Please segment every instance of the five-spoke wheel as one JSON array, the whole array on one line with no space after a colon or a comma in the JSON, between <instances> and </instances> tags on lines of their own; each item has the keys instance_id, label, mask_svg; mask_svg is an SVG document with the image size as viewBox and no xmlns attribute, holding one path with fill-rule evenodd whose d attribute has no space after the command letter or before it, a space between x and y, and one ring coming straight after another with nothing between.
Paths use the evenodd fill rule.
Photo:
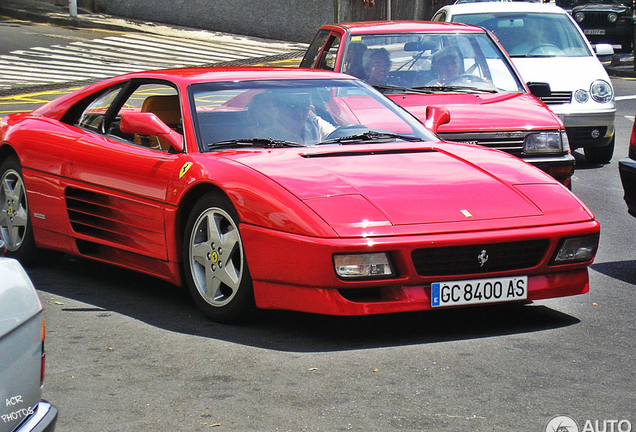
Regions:
<instances>
[{"instance_id":1,"label":"five-spoke wheel","mask_svg":"<svg viewBox=\"0 0 636 432\"><path fill-rule=\"evenodd\" d=\"M30 224L26 191L22 175L21 165L15 156L10 156L0 166L0 234L7 248L7 255L25 261L31 260L35 247Z\"/></svg>"},{"instance_id":2,"label":"five-spoke wheel","mask_svg":"<svg viewBox=\"0 0 636 432\"><path fill-rule=\"evenodd\" d=\"M254 306L252 283L248 269L238 225L239 219L236 211L227 197L219 194L207 194L199 200L189 215L184 236L184 258L186 282L197 305L210 317L220 322L235 322L245 319Z\"/></svg>"}]
</instances>

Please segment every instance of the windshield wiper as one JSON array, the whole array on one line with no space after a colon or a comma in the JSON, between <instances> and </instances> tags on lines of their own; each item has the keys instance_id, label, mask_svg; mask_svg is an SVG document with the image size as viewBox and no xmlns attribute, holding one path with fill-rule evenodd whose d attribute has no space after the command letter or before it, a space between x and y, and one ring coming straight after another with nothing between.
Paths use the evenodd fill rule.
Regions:
<instances>
[{"instance_id":1,"label":"windshield wiper","mask_svg":"<svg viewBox=\"0 0 636 432\"><path fill-rule=\"evenodd\" d=\"M409 93L418 93L431 94L434 92L425 87L418 87L410 88L401 86L387 85L374 85L373 87L382 92L392 90L405 92Z\"/></svg>"},{"instance_id":2,"label":"windshield wiper","mask_svg":"<svg viewBox=\"0 0 636 432\"><path fill-rule=\"evenodd\" d=\"M464 92L470 92L493 93L498 93L497 89L485 89L477 87L469 86L460 86L438 85L432 86L422 86L414 87L415 90L428 90L432 92L436 91L445 92L451 92L455 91Z\"/></svg>"},{"instance_id":3,"label":"windshield wiper","mask_svg":"<svg viewBox=\"0 0 636 432\"><path fill-rule=\"evenodd\" d=\"M245 138L243 139L236 139L226 140L208 144L207 146L209 150L218 149L234 148L249 147L270 148L295 147L304 147L304 145L296 142L282 140L278 140L271 138Z\"/></svg>"},{"instance_id":4,"label":"windshield wiper","mask_svg":"<svg viewBox=\"0 0 636 432\"><path fill-rule=\"evenodd\" d=\"M509 56L512 58L550 58L557 57L557 55L555 54L523 54L519 55Z\"/></svg>"},{"instance_id":5,"label":"windshield wiper","mask_svg":"<svg viewBox=\"0 0 636 432\"><path fill-rule=\"evenodd\" d=\"M399 139L406 141L423 141L423 139L418 137L398 134L373 131L367 131L367 132L329 139L321 142L315 145L325 145L337 143L340 144L347 144L362 143L372 141L389 141Z\"/></svg>"}]
</instances>

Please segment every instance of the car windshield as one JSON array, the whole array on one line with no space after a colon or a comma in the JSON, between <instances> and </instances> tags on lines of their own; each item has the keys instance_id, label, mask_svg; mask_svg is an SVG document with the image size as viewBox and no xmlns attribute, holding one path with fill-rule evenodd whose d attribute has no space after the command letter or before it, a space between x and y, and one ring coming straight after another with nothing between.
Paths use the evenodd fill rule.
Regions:
<instances>
[{"instance_id":1,"label":"car windshield","mask_svg":"<svg viewBox=\"0 0 636 432\"><path fill-rule=\"evenodd\" d=\"M509 65L509 61L488 35L484 33L400 33L351 36L344 57L342 71L361 78L385 93L405 92L411 90L433 92L523 92L523 87Z\"/></svg>"},{"instance_id":2,"label":"car windshield","mask_svg":"<svg viewBox=\"0 0 636 432\"><path fill-rule=\"evenodd\" d=\"M584 57L592 55L576 26L565 14L545 13L500 13L483 13L454 15L452 21L480 26L492 31L511 57Z\"/></svg>"},{"instance_id":3,"label":"car windshield","mask_svg":"<svg viewBox=\"0 0 636 432\"><path fill-rule=\"evenodd\" d=\"M244 147L275 147L308 146L320 144L345 144L362 142L432 140L438 139L408 113L371 88L356 80L283 80L219 82L196 84L189 87L194 123L200 150L205 151Z\"/></svg>"}]
</instances>

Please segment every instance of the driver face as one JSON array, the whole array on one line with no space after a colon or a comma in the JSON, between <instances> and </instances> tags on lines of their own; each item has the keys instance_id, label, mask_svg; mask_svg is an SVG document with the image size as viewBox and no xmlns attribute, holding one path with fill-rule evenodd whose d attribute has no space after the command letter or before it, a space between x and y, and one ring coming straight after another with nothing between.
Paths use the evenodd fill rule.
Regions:
<instances>
[{"instance_id":1,"label":"driver face","mask_svg":"<svg viewBox=\"0 0 636 432\"><path fill-rule=\"evenodd\" d=\"M438 60L437 65L436 63L437 70L440 76L446 78L451 78L457 76L461 73L461 66L459 57L456 55L448 55Z\"/></svg>"}]
</instances>

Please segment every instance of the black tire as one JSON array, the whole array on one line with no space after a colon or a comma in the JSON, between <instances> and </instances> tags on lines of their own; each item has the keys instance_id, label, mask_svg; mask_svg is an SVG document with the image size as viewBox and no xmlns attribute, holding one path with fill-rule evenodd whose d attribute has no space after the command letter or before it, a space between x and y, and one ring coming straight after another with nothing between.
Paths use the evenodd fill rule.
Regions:
<instances>
[{"instance_id":1,"label":"black tire","mask_svg":"<svg viewBox=\"0 0 636 432\"><path fill-rule=\"evenodd\" d=\"M603 147L589 147L584 148L584 152L586 159L589 163L598 164L608 164L611 160L613 156L615 144L615 135L608 145Z\"/></svg>"},{"instance_id":2,"label":"black tire","mask_svg":"<svg viewBox=\"0 0 636 432\"><path fill-rule=\"evenodd\" d=\"M631 37L623 40L623 41L621 44L621 51L624 53L628 53L632 52L632 39Z\"/></svg>"},{"instance_id":3,"label":"black tire","mask_svg":"<svg viewBox=\"0 0 636 432\"><path fill-rule=\"evenodd\" d=\"M250 276L239 230L239 217L230 200L225 195L209 193L200 198L188 216L183 238L183 257L185 282L197 306L214 321L226 323L237 323L249 320L255 312L255 307L252 280Z\"/></svg>"},{"instance_id":4,"label":"black tire","mask_svg":"<svg viewBox=\"0 0 636 432\"><path fill-rule=\"evenodd\" d=\"M17 259L24 264L32 264L37 263L37 256L31 221L23 177L21 164L16 156L9 156L0 165L0 235L7 248L5 256Z\"/></svg>"}]
</instances>

